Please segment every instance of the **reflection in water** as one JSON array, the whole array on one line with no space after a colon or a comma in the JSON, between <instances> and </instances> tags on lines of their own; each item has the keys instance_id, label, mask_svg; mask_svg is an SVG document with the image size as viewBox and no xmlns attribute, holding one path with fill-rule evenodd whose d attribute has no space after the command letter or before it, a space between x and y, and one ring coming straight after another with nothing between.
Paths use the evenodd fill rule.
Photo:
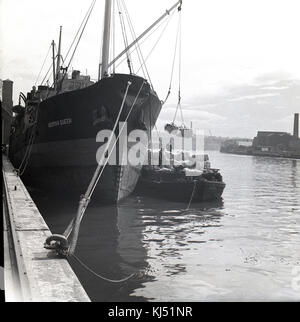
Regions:
<instances>
[{"instance_id":1,"label":"reflection in water","mask_svg":"<svg viewBox=\"0 0 300 322\"><path fill-rule=\"evenodd\" d=\"M77 262L69 261L93 301L145 301L258 300L300 300L299 292L291 287L292 269L300 264L300 172L299 161L294 160L225 155L213 151L210 155L213 167L220 168L227 186L224 192L224 203L192 204L191 210L185 210L187 205L182 203L168 202L135 195L117 207L108 207L90 206L82 223L76 253L87 265L100 274L108 278L117 279L136 273L133 278L123 284L112 284L98 279L86 271ZM61 234L77 210L77 197L66 201L54 196L43 196L35 193L33 196L52 231Z\"/></svg>"},{"instance_id":2,"label":"reflection in water","mask_svg":"<svg viewBox=\"0 0 300 322\"><path fill-rule=\"evenodd\" d=\"M181 262L185 251L189 251L195 244L200 244L205 242L204 232L208 227L220 227L221 214L214 208L207 207L220 207L222 203L201 204L197 206L197 210L183 210L187 204L175 203L171 206L175 209L170 209L170 204L162 204L158 200L134 196L118 207L105 206L89 207L81 225L76 254L81 260L95 271L103 276L113 279L120 279L134 273L134 277L125 283L119 284L113 284L100 280L86 271L75 261L71 259L70 263L93 301L143 301L156 299L134 294L134 290L142 288L144 283L150 283L156 279L157 266L161 265L167 276L182 274L186 273L186 264ZM76 211L76 199L63 200L58 196L43 196L34 192L33 196L40 210L52 231L56 233L62 233Z\"/></svg>"},{"instance_id":3,"label":"reflection in water","mask_svg":"<svg viewBox=\"0 0 300 322\"><path fill-rule=\"evenodd\" d=\"M297 186L297 170L298 172L297 165L298 164L297 160L292 160L291 167L292 165L291 174L291 182L294 189L296 190Z\"/></svg>"},{"instance_id":4,"label":"reflection in water","mask_svg":"<svg viewBox=\"0 0 300 322\"><path fill-rule=\"evenodd\" d=\"M107 206L99 207L95 207L91 206L87 211L81 225L79 238L76 250L76 254L82 261L96 272L105 277L112 279L121 279L134 273L137 274L129 281L119 284L113 284L102 280L90 274L79 264L74 260L70 259L70 262L74 270L93 301L126 301L132 290L138 287L141 279L148 280L148 276L144 273L147 269L146 255L146 251L141 241L142 228L134 225L135 211L125 207L120 211L120 208ZM51 196L52 201L52 205L60 204L60 208L54 207L49 207L50 204L48 198L41 200L40 196L35 196L35 200L39 200L38 205L46 220L52 232L62 233L76 211L76 198L66 201L61 200L56 196ZM141 297L132 297L129 301L140 300L145 300Z\"/></svg>"}]
</instances>

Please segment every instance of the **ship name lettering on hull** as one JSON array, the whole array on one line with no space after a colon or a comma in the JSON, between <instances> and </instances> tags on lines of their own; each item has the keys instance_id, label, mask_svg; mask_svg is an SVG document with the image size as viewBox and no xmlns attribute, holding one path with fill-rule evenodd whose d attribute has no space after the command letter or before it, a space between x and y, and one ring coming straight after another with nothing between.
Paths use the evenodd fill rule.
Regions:
<instances>
[{"instance_id":1,"label":"ship name lettering on hull","mask_svg":"<svg viewBox=\"0 0 300 322\"><path fill-rule=\"evenodd\" d=\"M67 119L60 120L48 123L48 128L52 128L60 126L70 125L72 124L72 120L71 118L67 118Z\"/></svg>"}]
</instances>

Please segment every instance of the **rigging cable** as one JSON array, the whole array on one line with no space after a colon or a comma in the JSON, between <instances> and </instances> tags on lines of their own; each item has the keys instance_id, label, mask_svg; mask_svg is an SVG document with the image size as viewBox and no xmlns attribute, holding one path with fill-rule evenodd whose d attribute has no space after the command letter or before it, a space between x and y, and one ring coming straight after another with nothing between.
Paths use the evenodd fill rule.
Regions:
<instances>
[{"instance_id":1,"label":"rigging cable","mask_svg":"<svg viewBox=\"0 0 300 322\"><path fill-rule=\"evenodd\" d=\"M49 74L52 69L53 65L53 62L52 61L47 72L41 83L41 85L43 85ZM54 51L55 57L57 57L56 48L56 46L54 46ZM49 79L46 81L49 82Z\"/></svg>"},{"instance_id":2,"label":"rigging cable","mask_svg":"<svg viewBox=\"0 0 300 322\"><path fill-rule=\"evenodd\" d=\"M144 63L146 63L154 50L157 46L165 32L170 22L172 17L174 16L174 12L173 11L170 17L168 21L167 19L167 22L158 38L154 45L149 52L146 58ZM139 70L138 71L143 67L141 66Z\"/></svg>"},{"instance_id":3,"label":"rigging cable","mask_svg":"<svg viewBox=\"0 0 300 322\"><path fill-rule=\"evenodd\" d=\"M64 80L67 74L69 68L76 52L81 39L86 27L92 12L96 2L96 0L93 0L93 2L90 8L89 9L87 17L80 34L77 42L73 51L72 55L66 68L65 67L65 72L62 79L60 81L61 84Z\"/></svg>"},{"instance_id":4,"label":"rigging cable","mask_svg":"<svg viewBox=\"0 0 300 322\"><path fill-rule=\"evenodd\" d=\"M121 1L117 0L117 3L119 15L121 28L124 42L125 48L129 47L128 46L128 41L125 24L124 21L123 14L121 10L121 7L120 2ZM131 75L133 72L133 68L131 59L129 51L127 51L126 54L127 58L127 62L130 73Z\"/></svg>"},{"instance_id":5,"label":"rigging cable","mask_svg":"<svg viewBox=\"0 0 300 322\"><path fill-rule=\"evenodd\" d=\"M116 10L115 9L116 6L115 5L116 0L113 0L113 12L112 17L113 21L112 36L112 45L113 49L112 56L113 54L112 60L116 59L115 58L116 48L116 29L115 14ZM114 75L115 73L115 62L114 62L112 67L113 73Z\"/></svg>"},{"instance_id":6,"label":"rigging cable","mask_svg":"<svg viewBox=\"0 0 300 322\"><path fill-rule=\"evenodd\" d=\"M166 21L167 20L163 20L142 40L141 39L140 45L142 44L152 36ZM127 58L120 60L120 62L118 63L116 67L119 67L126 59ZM129 50L130 54L134 53L137 49L135 46L133 49Z\"/></svg>"},{"instance_id":7,"label":"rigging cable","mask_svg":"<svg viewBox=\"0 0 300 322\"><path fill-rule=\"evenodd\" d=\"M47 78L52 68L53 65L52 62L46 74L41 83L43 85ZM49 80L50 79L46 80L49 81Z\"/></svg>"},{"instance_id":8,"label":"rigging cable","mask_svg":"<svg viewBox=\"0 0 300 322\"><path fill-rule=\"evenodd\" d=\"M35 85L33 86L36 86L39 78L45 65L47 59L49 55L51 48L52 44L51 46L51 43L47 53L42 65L41 69L40 69L39 73L35 82Z\"/></svg>"},{"instance_id":9,"label":"rigging cable","mask_svg":"<svg viewBox=\"0 0 300 322\"><path fill-rule=\"evenodd\" d=\"M93 0L89 8L80 25L78 29L70 46L68 50L66 55L65 60L67 60L67 58L75 42L75 41L79 34L80 30L81 30L84 23L88 16L90 11L94 9L93 8L95 4L96 0Z\"/></svg>"},{"instance_id":10,"label":"rigging cable","mask_svg":"<svg viewBox=\"0 0 300 322\"><path fill-rule=\"evenodd\" d=\"M143 67L142 69L144 77L144 78L148 78L150 84L153 90L153 85L151 81L150 75L147 68L142 52L138 41L135 45L136 49L138 58L140 62L141 66L145 67L145 70ZM131 20L128 10L124 1L125 0L121 0L123 5L127 20L133 40L136 41L137 37ZM136 75L138 73L137 71Z\"/></svg>"}]
</instances>

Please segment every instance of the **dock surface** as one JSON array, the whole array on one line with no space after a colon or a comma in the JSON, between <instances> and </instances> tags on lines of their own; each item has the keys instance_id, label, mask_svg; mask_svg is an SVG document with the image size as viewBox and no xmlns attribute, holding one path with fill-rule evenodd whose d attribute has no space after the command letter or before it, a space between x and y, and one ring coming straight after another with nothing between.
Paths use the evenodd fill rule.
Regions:
<instances>
[{"instance_id":1,"label":"dock surface","mask_svg":"<svg viewBox=\"0 0 300 322\"><path fill-rule=\"evenodd\" d=\"M90 302L89 298L67 260L56 256L44 248L44 243L47 237L51 236L50 230L28 192L22 181L17 175L13 167L6 156L2 156L3 168L3 204L4 236L4 257L5 265L4 269L5 283L5 296L7 302Z\"/></svg>"}]
</instances>

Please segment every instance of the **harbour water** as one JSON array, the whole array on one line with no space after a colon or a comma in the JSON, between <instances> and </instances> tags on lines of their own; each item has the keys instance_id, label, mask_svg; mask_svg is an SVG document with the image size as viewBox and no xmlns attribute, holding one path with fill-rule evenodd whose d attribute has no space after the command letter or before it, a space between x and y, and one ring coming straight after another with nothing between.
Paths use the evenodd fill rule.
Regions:
<instances>
[{"instance_id":1,"label":"harbour water","mask_svg":"<svg viewBox=\"0 0 300 322\"><path fill-rule=\"evenodd\" d=\"M108 207L90 206L82 223L76 253L83 262L99 274L111 279L120 279L134 273L133 277L126 282L117 284L104 281L93 275L71 258L70 262L92 301L244 301L300 301L300 160L233 155L216 152L209 152L212 167L219 168L227 185L223 195L223 202L217 203L194 204L186 211L187 204L172 202L134 195L117 207ZM62 233L77 210L78 198L69 197L67 191L65 195L60 197L46 195L40 192L33 192L32 196L53 233Z\"/></svg>"}]
</instances>

